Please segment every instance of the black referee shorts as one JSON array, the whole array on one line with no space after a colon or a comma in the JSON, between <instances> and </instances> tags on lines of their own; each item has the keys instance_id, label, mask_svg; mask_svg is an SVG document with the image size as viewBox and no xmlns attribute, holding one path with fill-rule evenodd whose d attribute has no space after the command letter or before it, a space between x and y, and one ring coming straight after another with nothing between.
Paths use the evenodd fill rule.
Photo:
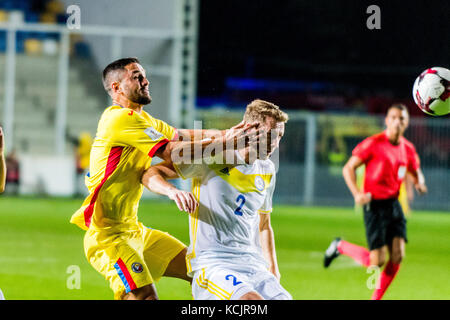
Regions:
<instances>
[{"instance_id":1,"label":"black referee shorts","mask_svg":"<svg viewBox=\"0 0 450 320\"><path fill-rule=\"evenodd\" d=\"M366 236L368 244L370 250L378 249L386 245L390 245L394 237L402 237L407 243L406 228L406 220L401 206L397 198L393 199L379 200L373 200L364 206L364 220L366 231Z\"/></svg>"}]
</instances>

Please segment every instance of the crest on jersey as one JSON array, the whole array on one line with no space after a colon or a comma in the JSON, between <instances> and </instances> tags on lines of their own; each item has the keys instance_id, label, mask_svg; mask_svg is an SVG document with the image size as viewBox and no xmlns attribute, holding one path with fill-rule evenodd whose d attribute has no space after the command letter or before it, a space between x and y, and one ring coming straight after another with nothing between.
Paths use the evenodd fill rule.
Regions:
<instances>
[{"instance_id":1,"label":"crest on jersey","mask_svg":"<svg viewBox=\"0 0 450 320\"><path fill-rule=\"evenodd\" d=\"M143 271L143 267L141 263L136 262L132 264L131 268L133 272L137 273L141 273Z\"/></svg>"},{"instance_id":2,"label":"crest on jersey","mask_svg":"<svg viewBox=\"0 0 450 320\"><path fill-rule=\"evenodd\" d=\"M263 191L265 187L265 183L262 177L260 176L256 176L255 179L254 184L255 182L255 186L258 191Z\"/></svg>"},{"instance_id":3,"label":"crest on jersey","mask_svg":"<svg viewBox=\"0 0 450 320\"><path fill-rule=\"evenodd\" d=\"M229 170L229 168L227 167L222 168L224 169L219 170L220 172L229 176L230 175Z\"/></svg>"},{"instance_id":4,"label":"crest on jersey","mask_svg":"<svg viewBox=\"0 0 450 320\"><path fill-rule=\"evenodd\" d=\"M152 127L149 127L145 129L144 132L146 134L149 136L151 140L156 141L163 137L163 134L158 131Z\"/></svg>"},{"instance_id":5,"label":"crest on jersey","mask_svg":"<svg viewBox=\"0 0 450 320\"><path fill-rule=\"evenodd\" d=\"M406 167L404 166L400 166L398 170L398 177L399 179L403 179L405 177L406 171Z\"/></svg>"}]
</instances>

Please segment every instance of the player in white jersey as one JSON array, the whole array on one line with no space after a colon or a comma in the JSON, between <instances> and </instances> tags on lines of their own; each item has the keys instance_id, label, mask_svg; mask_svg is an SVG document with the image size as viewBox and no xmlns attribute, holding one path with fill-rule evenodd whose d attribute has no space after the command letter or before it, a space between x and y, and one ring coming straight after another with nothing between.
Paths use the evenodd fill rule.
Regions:
<instances>
[{"instance_id":1,"label":"player in white jersey","mask_svg":"<svg viewBox=\"0 0 450 320\"><path fill-rule=\"evenodd\" d=\"M281 286L275 248L273 230L270 224L270 214L272 210L272 198L275 186L276 167L269 157L277 147L284 133L284 126L289 117L274 104L261 100L254 100L247 108L244 118L246 122L258 122L261 128L266 130L268 139L259 143L259 148L248 147L234 153L234 161L219 161L229 157L219 153L214 158L204 159L203 163L199 164L165 162L151 168L144 174L142 182L152 191L168 196L176 202L180 210L190 212L190 245L186 257L188 274L193 277L192 290L194 299L205 300L217 299L248 300L275 299L292 299L291 295ZM192 194L178 190L165 180L178 177L185 179L192 178Z\"/></svg>"}]
</instances>

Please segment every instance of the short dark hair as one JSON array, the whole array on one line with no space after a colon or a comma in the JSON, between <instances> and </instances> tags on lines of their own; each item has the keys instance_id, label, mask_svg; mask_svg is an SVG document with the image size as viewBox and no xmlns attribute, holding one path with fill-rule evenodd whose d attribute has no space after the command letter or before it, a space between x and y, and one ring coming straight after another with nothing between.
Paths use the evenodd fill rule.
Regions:
<instances>
[{"instance_id":1,"label":"short dark hair","mask_svg":"<svg viewBox=\"0 0 450 320\"><path fill-rule=\"evenodd\" d=\"M102 75L102 79L103 85L106 91L107 91L109 95L111 90L110 83L110 75L115 71L120 70L124 70L126 66L132 63L136 63L140 64L140 62L137 58L133 57L129 57L127 58L122 58L114 61L107 65L103 71Z\"/></svg>"},{"instance_id":2,"label":"short dark hair","mask_svg":"<svg viewBox=\"0 0 450 320\"><path fill-rule=\"evenodd\" d=\"M392 109L395 108L400 110L401 111L406 111L409 117L409 112L407 106L401 103L395 103L393 104L387 109L386 114Z\"/></svg>"}]
</instances>

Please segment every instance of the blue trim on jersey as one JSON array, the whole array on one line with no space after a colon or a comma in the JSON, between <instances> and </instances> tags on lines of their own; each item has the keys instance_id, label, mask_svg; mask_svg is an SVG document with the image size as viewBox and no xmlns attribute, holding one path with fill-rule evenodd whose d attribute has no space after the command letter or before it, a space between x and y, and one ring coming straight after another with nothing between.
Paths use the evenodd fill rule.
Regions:
<instances>
[{"instance_id":1,"label":"blue trim on jersey","mask_svg":"<svg viewBox=\"0 0 450 320\"><path fill-rule=\"evenodd\" d=\"M131 289L127 280L124 274L120 268L117 262L114 266L125 287L126 293L128 293L132 290Z\"/></svg>"}]
</instances>

